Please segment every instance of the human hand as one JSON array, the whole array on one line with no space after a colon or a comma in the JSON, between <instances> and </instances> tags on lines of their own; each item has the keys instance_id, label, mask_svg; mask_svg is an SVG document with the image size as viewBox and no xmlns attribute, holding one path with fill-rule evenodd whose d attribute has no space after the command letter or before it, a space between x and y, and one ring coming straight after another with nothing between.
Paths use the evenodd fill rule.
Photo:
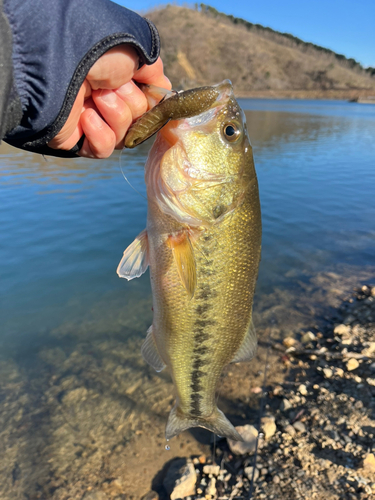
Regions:
<instances>
[{"instance_id":1,"label":"human hand","mask_svg":"<svg viewBox=\"0 0 375 500\"><path fill-rule=\"evenodd\" d=\"M108 51L93 65L80 89L68 118L63 128L47 145L54 149L71 150L84 134L85 138L78 155L89 158L106 158L110 156L114 149L122 149L125 135L132 122L146 112L148 108L147 100L144 94L134 82L157 85L155 86L171 89L171 84L163 72L163 65L160 58L153 64L149 66L145 65L137 71L139 60L136 50L128 45L120 45Z\"/></svg>"}]
</instances>

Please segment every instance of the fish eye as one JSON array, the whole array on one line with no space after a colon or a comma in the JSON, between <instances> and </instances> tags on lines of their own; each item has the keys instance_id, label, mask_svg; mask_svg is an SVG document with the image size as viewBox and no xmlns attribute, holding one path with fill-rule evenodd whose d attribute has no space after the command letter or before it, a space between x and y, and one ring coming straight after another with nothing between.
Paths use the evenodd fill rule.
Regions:
<instances>
[{"instance_id":1,"label":"fish eye","mask_svg":"<svg viewBox=\"0 0 375 500\"><path fill-rule=\"evenodd\" d=\"M230 142L235 142L239 137L241 133L240 129L239 128L236 124L232 123L228 123L224 125L223 129L223 133L226 140Z\"/></svg>"}]
</instances>

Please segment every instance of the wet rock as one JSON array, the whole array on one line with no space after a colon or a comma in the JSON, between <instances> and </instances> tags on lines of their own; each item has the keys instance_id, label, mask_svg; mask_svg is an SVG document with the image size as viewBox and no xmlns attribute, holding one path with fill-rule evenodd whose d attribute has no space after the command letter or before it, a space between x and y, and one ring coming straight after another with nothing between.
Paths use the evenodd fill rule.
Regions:
<instances>
[{"instance_id":1,"label":"wet rock","mask_svg":"<svg viewBox=\"0 0 375 500\"><path fill-rule=\"evenodd\" d=\"M264 435L266 440L270 439L276 432L277 428L276 429L275 418L273 417L263 417L261 420L261 424Z\"/></svg>"},{"instance_id":2,"label":"wet rock","mask_svg":"<svg viewBox=\"0 0 375 500\"><path fill-rule=\"evenodd\" d=\"M172 462L168 470L165 478L163 482L163 485L169 495L171 500L175 500L189 496L194 494L197 477L194 466L191 460L184 459L177 459Z\"/></svg>"},{"instance_id":3,"label":"wet rock","mask_svg":"<svg viewBox=\"0 0 375 500\"><path fill-rule=\"evenodd\" d=\"M346 366L346 367L348 371L352 371L358 368L359 367L359 363L357 359L353 358L351 358L347 361Z\"/></svg>"},{"instance_id":4,"label":"wet rock","mask_svg":"<svg viewBox=\"0 0 375 500\"><path fill-rule=\"evenodd\" d=\"M343 369L339 367L335 367L334 372L334 374L341 378L345 377L344 376L344 372L345 373Z\"/></svg>"},{"instance_id":5,"label":"wet rock","mask_svg":"<svg viewBox=\"0 0 375 500\"><path fill-rule=\"evenodd\" d=\"M273 480L274 485L275 484L279 484L280 482L280 477L277 475L275 475L272 480Z\"/></svg>"},{"instance_id":6,"label":"wet rock","mask_svg":"<svg viewBox=\"0 0 375 500\"><path fill-rule=\"evenodd\" d=\"M365 471L375 476L375 455L372 453L370 453L364 458L362 466Z\"/></svg>"},{"instance_id":7,"label":"wet rock","mask_svg":"<svg viewBox=\"0 0 375 500\"><path fill-rule=\"evenodd\" d=\"M253 453L256 448L256 444L258 433L257 429L251 425L246 425L244 426L237 426L236 429L244 440L243 442L236 441L229 439L227 439L228 444L231 452L237 455L243 455L249 453Z\"/></svg>"},{"instance_id":8,"label":"wet rock","mask_svg":"<svg viewBox=\"0 0 375 500\"><path fill-rule=\"evenodd\" d=\"M287 348L293 347L297 345L298 343L299 342L295 339L291 337L287 337L283 339L283 345Z\"/></svg>"},{"instance_id":9,"label":"wet rock","mask_svg":"<svg viewBox=\"0 0 375 500\"><path fill-rule=\"evenodd\" d=\"M281 403L280 408L281 411L287 411L291 409L292 408L292 404L290 403L288 399L284 398Z\"/></svg>"},{"instance_id":10,"label":"wet rock","mask_svg":"<svg viewBox=\"0 0 375 500\"><path fill-rule=\"evenodd\" d=\"M334 328L334 334L339 335L349 335L351 331L351 330L350 326L342 324L338 325Z\"/></svg>"}]
</instances>

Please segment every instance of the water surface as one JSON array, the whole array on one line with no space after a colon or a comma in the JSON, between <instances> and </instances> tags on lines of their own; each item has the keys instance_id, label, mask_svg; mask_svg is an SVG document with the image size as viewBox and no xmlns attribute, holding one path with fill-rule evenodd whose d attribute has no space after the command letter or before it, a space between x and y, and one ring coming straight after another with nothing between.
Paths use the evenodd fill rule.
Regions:
<instances>
[{"instance_id":1,"label":"water surface","mask_svg":"<svg viewBox=\"0 0 375 500\"><path fill-rule=\"evenodd\" d=\"M154 375L140 358L139 347L152 318L150 289L148 275L130 282L118 279L115 270L125 248L146 225L143 173L148 144L124 153L121 158L122 169L135 190L124 181L118 153L106 161L45 159L4 145L0 146L0 315L1 319L0 342L0 424L3 433L1 455L7 450L8 459L0 468L1 498L23 498L24 491L50 487L52 476L57 486L46 498L59 498L58 491L74 495L61 478L67 476L79 499L79 483L86 474L98 474L102 466L102 455L122 444L123 448L136 430L154 419L163 427L172 399L172 388L167 375ZM240 101L246 112L259 181L263 221L263 251L255 305L255 317L260 333L272 321L283 335L313 324L357 282L372 279L375 262L375 106L335 101L244 100Z\"/></svg>"}]
</instances>

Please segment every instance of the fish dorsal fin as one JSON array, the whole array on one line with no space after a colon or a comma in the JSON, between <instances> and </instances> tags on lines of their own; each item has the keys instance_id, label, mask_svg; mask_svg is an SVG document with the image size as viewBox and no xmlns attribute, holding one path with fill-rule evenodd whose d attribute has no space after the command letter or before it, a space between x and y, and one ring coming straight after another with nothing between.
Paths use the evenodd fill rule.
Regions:
<instances>
[{"instance_id":1,"label":"fish dorsal fin","mask_svg":"<svg viewBox=\"0 0 375 500\"><path fill-rule=\"evenodd\" d=\"M147 332L147 336L142 346L141 351L143 357L148 364L154 368L157 372L161 372L166 366L159 353L157 348L153 334L153 328L151 324Z\"/></svg>"},{"instance_id":2,"label":"fish dorsal fin","mask_svg":"<svg viewBox=\"0 0 375 500\"><path fill-rule=\"evenodd\" d=\"M125 278L129 280L140 277L147 269L149 264L148 255L148 244L147 231L143 230L126 249L116 271L119 277Z\"/></svg>"},{"instance_id":3,"label":"fish dorsal fin","mask_svg":"<svg viewBox=\"0 0 375 500\"><path fill-rule=\"evenodd\" d=\"M257 336L255 330L252 319L250 325L250 326L245 337L232 362L233 363L245 361L250 361L254 356L256 351L257 343Z\"/></svg>"},{"instance_id":4,"label":"fish dorsal fin","mask_svg":"<svg viewBox=\"0 0 375 500\"><path fill-rule=\"evenodd\" d=\"M178 273L182 283L188 294L189 298L192 298L194 294L196 286L196 266L193 248L187 230L183 230L168 237L168 243L172 250L174 261L177 267Z\"/></svg>"}]
</instances>

